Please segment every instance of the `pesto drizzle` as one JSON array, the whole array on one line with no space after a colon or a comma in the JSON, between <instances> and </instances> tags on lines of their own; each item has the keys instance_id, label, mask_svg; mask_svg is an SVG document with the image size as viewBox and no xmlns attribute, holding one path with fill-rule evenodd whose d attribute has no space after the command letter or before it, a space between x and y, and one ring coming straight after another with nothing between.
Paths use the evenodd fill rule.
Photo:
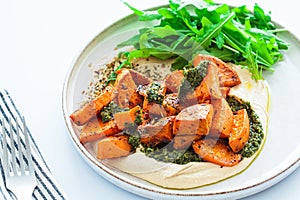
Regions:
<instances>
[{"instance_id":1,"label":"pesto drizzle","mask_svg":"<svg viewBox=\"0 0 300 200\"><path fill-rule=\"evenodd\" d=\"M166 163L185 164L189 163L190 162L201 162L201 158L191 149L183 150L176 150L172 148L170 149L166 148L168 147L159 148L155 148L143 146L143 147L141 150L145 155L158 161L161 161Z\"/></svg>"},{"instance_id":2,"label":"pesto drizzle","mask_svg":"<svg viewBox=\"0 0 300 200\"><path fill-rule=\"evenodd\" d=\"M148 90L147 91L147 98L149 102L149 103L153 103L162 104L164 97L161 93L160 95L161 86L162 85L156 82L152 82Z\"/></svg>"},{"instance_id":3,"label":"pesto drizzle","mask_svg":"<svg viewBox=\"0 0 300 200\"><path fill-rule=\"evenodd\" d=\"M126 108L121 108L113 101L111 101L107 106L103 107L99 114L100 118L101 118L102 122L107 122L113 119L114 114L120 112L127 111L130 109Z\"/></svg>"},{"instance_id":4,"label":"pesto drizzle","mask_svg":"<svg viewBox=\"0 0 300 200\"><path fill-rule=\"evenodd\" d=\"M208 69L209 61L201 61L198 66L190 68L185 68L184 71L184 77L181 85L179 89L179 93L178 98L183 102L187 94L195 90L196 87L199 86L203 79L207 74Z\"/></svg>"}]
</instances>

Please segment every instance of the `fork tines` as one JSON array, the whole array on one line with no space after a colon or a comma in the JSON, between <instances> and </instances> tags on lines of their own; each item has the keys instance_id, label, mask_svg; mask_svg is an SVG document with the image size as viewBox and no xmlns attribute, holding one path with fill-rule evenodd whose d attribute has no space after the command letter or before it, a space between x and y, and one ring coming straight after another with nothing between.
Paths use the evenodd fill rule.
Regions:
<instances>
[{"instance_id":1,"label":"fork tines","mask_svg":"<svg viewBox=\"0 0 300 200\"><path fill-rule=\"evenodd\" d=\"M2 163L5 175L5 177L10 176L20 176L28 174L34 174L34 168L32 164L32 160L30 147L29 142L28 135L26 127L25 118L22 118L22 122L23 126L22 128L24 137L24 140L22 140L20 131L19 129L21 128L17 119L14 127L10 118L8 124L8 130L4 119L1 120L2 128L3 140L2 144L3 150L3 154ZM6 135L9 135L10 144L8 143ZM9 162L9 153L11 156L11 162ZM26 164L29 167L26 170ZM17 140L13 139L17 136ZM18 152L18 156L17 153L15 153Z\"/></svg>"}]
</instances>

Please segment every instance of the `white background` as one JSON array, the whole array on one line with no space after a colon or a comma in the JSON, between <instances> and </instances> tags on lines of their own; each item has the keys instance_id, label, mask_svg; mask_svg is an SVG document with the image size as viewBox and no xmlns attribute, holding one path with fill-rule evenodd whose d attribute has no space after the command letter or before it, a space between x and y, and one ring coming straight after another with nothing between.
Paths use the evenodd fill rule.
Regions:
<instances>
[{"instance_id":1,"label":"white background","mask_svg":"<svg viewBox=\"0 0 300 200\"><path fill-rule=\"evenodd\" d=\"M62 88L65 76L73 61L85 45L97 34L117 20L132 12L118 0L102 1L98 0L0 0L0 87L8 90L14 99L21 112L25 115L29 127L43 155L53 174L71 200L84 199L144 199L115 186L100 176L89 167L76 151L69 137L64 121L61 107L61 100ZM299 9L294 0L278 1L280 0L266 1L261 0L253 1L232 0L226 2L233 5L252 4L256 2L267 11L271 10L273 19L283 25L300 38ZM279 183L269 189L244 199L297 199L300 195L300 168ZM148 8L166 1L158 0L130 0L131 4L140 9Z\"/></svg>"}]
</instances>

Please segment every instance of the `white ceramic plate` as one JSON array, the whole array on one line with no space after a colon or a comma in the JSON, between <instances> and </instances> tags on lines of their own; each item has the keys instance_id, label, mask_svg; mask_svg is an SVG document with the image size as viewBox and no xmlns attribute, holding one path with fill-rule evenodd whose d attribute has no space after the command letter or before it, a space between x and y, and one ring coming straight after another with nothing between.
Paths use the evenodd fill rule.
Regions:
<instances>
[{"instance_id":1,"label":"white ceramic plate","mask_svg":"<svg viewBox=\"0 0 300 200\"><path fill-rule=\"evenodd\" d=\"M63 92L63 109L65 121L69 131L72 140L80 154L92 168L96 170L99 174L118 186L124 189L139 195L154 199L224 199L241 198L256 193L269 187L283 179L300 165L300 136L298 126L300 119L300 104L298 103L300 98L300 67L298 66L300 55L300 42L292 33L288 32L282 33L281 37L291 44L290 49L285 53L284 60L277 64L275 73L269 74L264 74L264 76L269 83L271 90L271 108L267 139L264 147L261 153L251 166L244 172L234 177L212 185L186 190L181 190L165 189L106 166L100 162L80 144L78 137L78 130L70 121L69 116L79 105L83 98L82 91L86 90L89 84L93 80L94 74L94 70L100 65L110 60L117 44L133 36L138 30L138 28L150 25L138 21L134 15L130 15L113 24L95 37L91 41L83 50L77 58L66 77Z\"/></svg>"}]
</instances>

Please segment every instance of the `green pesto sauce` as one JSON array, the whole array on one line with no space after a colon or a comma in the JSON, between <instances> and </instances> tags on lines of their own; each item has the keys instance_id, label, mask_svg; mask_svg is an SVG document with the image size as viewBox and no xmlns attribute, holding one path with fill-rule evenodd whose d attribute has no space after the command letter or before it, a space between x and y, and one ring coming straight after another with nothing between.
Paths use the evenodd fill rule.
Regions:
<instances>
[{"instance_id":1,"label":"green pesto sauce","mask_svg":"<svg viewBox=\"0 0 300 200\"><path fill-rule=\"evenodd\" d=\"M141 144L140 139L140 135L138 134L130 134L128 137L128 143L132 145L133 149L133 151L135 151L137 147Z\"/></svg>"},{"instance_id":2,"label":"green pesto sauce","mask_svg":"<svg viewBox=\"0 0 300 200\"><path fill-rule=\"evenodd\" d=\"M246 102L240 99L236 99L235 97L229 97L227 100L233 112L235 112L241 109L246 109L249 117L250 125L250 132L249 139L245 146L239 153L244 157L251 157L254 153L258 151L260 146L262 143L264 136L262 125L260 121L258 116L251 107L249 102ZM166 145L170 148L164 147L152 147L142 146L141 151L147 156L156 160L168 163L185 164L192 162L202 162L201 158L194 152L192 148L185 150L176 150L170 147L173 145Z\"/></svg>"},{"instance_id":3,"label":"green pesto sauce","mask_svg":"<svg viewBox=\"0 0 300 200\"><path fill-rule=\"evenodd\" d=\"M121 108L113 101L111 101L108 105L103 108L102 109L99 114L102 121L103 122L107 122L113 119L113 115L118 112L128 111L130 109L126 108Z\"/></svg>"},{"instance_id":4,"label":"green pesto sauce","mask_svg":"<svg viewBox=\"0 0 300 200\"><path fill-rule=\"evenodd\" d=\"M187 81L188 81L192 88L197 88L195 87L199 86L203 79L207 74L209 63L209 61L201 61L198 66L197 66L193 68L185 69L184 72L184 76Z\"/></svg>"},{"instance_id":5,"label":"green pesto sauce","mask_svg":"<svg viewBox=\"0 0 300 200\"><path fill-rule=\"evenodd\" d=\"M128 134L128 143L132 145L133 149L131 150L136 151L137 147L139 147L141 143L140 138L141 138L140 133L137 129L138 127L142 122L142 117L140 113L138 114L137 114L136 118L134 122L135 123L126 123L125 126L126 127L123 131L127 136Z\"/></svg>"},{"instance_id":6,"label":"green pesto sauce","mask_svg":"<svg viewBox=\"0 0 300 200\"><path fill-rule=\"evenodd\" d=\"M162 104L164 97L161 93L160 95L159 93L161 89L161 85L159 83L155 82L153 82L150 86L148 90L147 91L147 98L149 102L149 103L153 103Z\"/></svg>"},{"instance_id":7,"label":"green pesto sauce","mask_svg":"<svg viewBox=\"0 0 300 200\"><path fill-rule=\"evenodd\" d=\"M141 147L140 149L145 155L158 161L166 162L167 163L186 164L190 162L200 162L201 160L198 155L194 152L192 148L185 150L177 150L173 149L173 145L169 145L163 146L163 144L159 144L159 145L154 147L152 146L148 146L141 144L141 134L137 129L138 126L135 124L127 124L124 133L128 135L128 143L132 145L132 151L136 151L137 147Z\"/></svg>"},{"instance_id":8,"label":"green pesto sauce","mask_svg":"<svg viewBox=\"0 0 300 200\"><path fill-rule=\"evenodd\" d=\"M136 151L136 148L141 145L140 138L140 134L138 130L137 129L137 124L131 123L126 123L125 126L126 128L123 130L124 134L128 135L128 143L132 145L132 150L135 151Z\"/></svg>"},{"instance_id":9,"label":"green pesto sauce","mask_svg":"<svg viewBox=\"0 0 300 200\"><path fill-rule=\"evenodd\" d=\"M197 86L199 86L203 79L207 74L209 63L208 61L202 61L198 66L191 68L185 68L184 71L184 78L181 85L179 89L179 93L178 97L180 100L184 100L184 99L189 92L194 91Z\"/></svg>"},{"instance_id":10,"label":"green pesto sauce","mask_svg":"<svg viewBox=\"0 0 300 200\"><path fill-rule=\"evenodd\" d=\"M254 153L258 151L260 146L262 143L264 136L263 128L258 116L251 107L249 102L246 102L240 99L236 99L235 97L228 97L227 100L233 112L235 112L241 109L246 109L249 118L250 124L250 133L248 142L246 143L244 148L240 152L243 157L251 157Z\"/></svg>"},{"instance_id":11,"label":"green pesto sauce","mask_svg":"<svg viewBox=\"0 0 300 200\"><path fill-rule=\"evenodd\" d=\"M201 160L197 154L191 149L185 150L181 150L169 149L166 147L161 148L157 148L147 147L143 146L143 147L141 150L145 155L158 161L160 161L168 163L182 164L186 164L190 162L200 162Z\"/></svg>"},{"instance_id":12,"label":"green pesto sauce","mask_svg":"<svg viewBox=\"0 0 300 200\"><path fill-rule=\"evenodd\" d=\"M137 125L141 125L142 123L142 114L138 114L137 113L136 118L134 121L135 124Z\"/></svg>"}]
</instances>

